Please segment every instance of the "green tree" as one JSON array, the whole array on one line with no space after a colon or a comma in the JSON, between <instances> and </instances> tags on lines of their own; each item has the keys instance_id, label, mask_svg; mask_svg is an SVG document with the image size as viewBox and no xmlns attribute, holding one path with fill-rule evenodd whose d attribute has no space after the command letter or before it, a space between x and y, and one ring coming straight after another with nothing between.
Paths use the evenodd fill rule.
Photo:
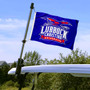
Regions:
<instances>
[{"instance_id":1,"label":"green tree","mask_svg":"<svg viewBox=\"0 0 90 90\"><path fill-rule=\"evenodd\" d=\"M81 50L77 49L76 50L71 52L71 54L69 54L69 55L65 57L61 54L60 55L60 59L62 63L69 64L86 64L87 62L87 60L88 56L86 52L83 53Z\"/></svg>"},{"instance_id":2,"label":"green tree","mask_svg":"<svg viewBox=\"0 0 90 90\"><path fill-rule=\"evenodd\" d=\"M87 61L87 62L85 63L90 64L90 56L88 56Z\"/></svg>"},{"instance_id":3,"label":"green tree","mask_svg":"<svg viewBox=\"0 0 90 90\"><path fill-rule=\"evenodd\" d=\"M52 80L53 74L51 73L43 73L39 76L35 90L50 90L50 88L52 84L53 81Z\"/></svg>"},{"instance_id":4,"label":"green tree","mask_svg":"<svg viewBox=\"0 0 90 90\"><path fill-rule=\"evenodd\" d=\"M66 73L68 74L62 74L64 73L60 74L56 74L54 77L54 81L51 87L55 89L51 89L54 90L69 90L71 88L73 90L88 90L90 86L89 83L90 83L90 79L85 78L81 77L75 77L70 74ZM63 64L86 64L89 59L87 54L85 51L84 54L81 50L77 49L76 50L71 52L71 54L69 54L69 55L65 57L61 54L60 55L60 60L62 63ZM88 82L88 85L85 84L85 82ZM56 80L55 78L56 76ZM83 89L84 88L86 89Z\"/></svg>"},{"instance_id":5,"label":"green tree","mask_svg":"<svg viewBox=\"0 0 90 90\"><path fill-rule=\"evenodd\" d=\"M51 60L47 63L50 64L61 64L63 63L59 60L55 59L53 60Z\"/></svg>"},{"instance_id":6,"label":"green tree","mask_svg":"<svg viewBox=\"0 0 90 90\"><path fill-rule=\"evenodd\" d=\"M40 60L40 64L42 65L46 65L49 64L49 61L46 57L43 61L43 59Z\"/></svg>"},{"instance_id":7,"label":"green tree","mask_svg":"<svg viewBox=\"0 0 90 90\"><path fill-rule=\"evenodd\" d=\"M8 72L10 68L10 66L8 65L3 65L0 69L0 84L2 84L9 80L10 78L8 74Z\"/></svg>"},{"instance_id":8,"label":"green tree","mask_svg":"<svg viewBox=\"0 0 90 90\"><path fill-rule=\"evenodd\" d=\"M24 58L24 59L26 62L27 67L29 65L40 65L41 55L40 55L35 51L33 52L29 52L27 53L26 51Z\"/></svg>"},{"instance_id":9,"label":"green tree","mask_svg":"<svg viewBox=\"0 0 90 90\"><path fill-rule=\"evenodd\" d=\"M16 66L16 64L18 63L14 62L11 66L11 68L17 67Z\"/></svg>"}]
</instances>

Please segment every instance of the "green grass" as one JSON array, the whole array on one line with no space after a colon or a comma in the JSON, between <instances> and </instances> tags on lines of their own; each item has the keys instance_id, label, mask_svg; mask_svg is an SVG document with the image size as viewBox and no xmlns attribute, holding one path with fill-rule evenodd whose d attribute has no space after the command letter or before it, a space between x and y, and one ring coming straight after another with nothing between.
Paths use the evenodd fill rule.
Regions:
<instances>
[{"instance_id":1,"label":"green grass","mask_svg":"<svg viewBox=\"0 0 90 90\"><path fill-rule=\"evenodd\" d=\"M2 86L0 89L1 90L18 90L18 88L16 87L6 87ZM22 90L30 90L30 87L24 87L26 88L22 88Z\"/></svg>"},{"instance_id":2,"label":"green grass","mask_svg":"<svg viewBox=\"0 0 90 90\"><path fill-rule=\"evenodd\" d=\"M4 84L0 86L0 90L18 90L18 86L19 86L17 82L15 84L14 82L10 80L10 81L5 82ZM32 84L31 82L30 85L26 87L22 88L22 90L31 90Z\"/></svg>"}]
</instances>

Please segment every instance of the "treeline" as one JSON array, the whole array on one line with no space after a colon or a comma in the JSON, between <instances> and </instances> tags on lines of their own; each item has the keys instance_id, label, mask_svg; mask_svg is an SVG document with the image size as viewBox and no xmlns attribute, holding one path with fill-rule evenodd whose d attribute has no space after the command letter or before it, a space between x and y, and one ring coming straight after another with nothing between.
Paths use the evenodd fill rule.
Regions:
<instances>
[{"instance_id":1,"label":"treeline","mask_svg":"<svg viewBox=\"0 0 90 90\"><path fill-rule=\"evenodd\" d=\"M61 73L63 74L59 73L41 73L36 82L35 83L35 90L89 90L90 88L90 78L79 77L75 77L70 74L66 73L68 74ZM41 55L35 51L33 52L26 52L24 58L24 65L28 66L33 65L40 65L44 64L42 65L55 64L89 64L90 62L90 56L85 52L80 51L82 50L76 49L76 50L71 52L68 56L62 56L64 55L60 53L58 61L57 59L51 60L50 61L47 59L41 59ZM17 84L17 80L15 76L9 75L7 73L10 68L15 67L16 67L16 62L14 62L11 67L7 66L6 68L6 66L1 69L0 70L0 85L4 84L5 82L8 86L12 86L19 87L18 82ZM36 74L28 74L26 77L25 81L23 85L23 87L32 87L32 85L33 79L38 75Z\"/></svg>"}]
</instances>

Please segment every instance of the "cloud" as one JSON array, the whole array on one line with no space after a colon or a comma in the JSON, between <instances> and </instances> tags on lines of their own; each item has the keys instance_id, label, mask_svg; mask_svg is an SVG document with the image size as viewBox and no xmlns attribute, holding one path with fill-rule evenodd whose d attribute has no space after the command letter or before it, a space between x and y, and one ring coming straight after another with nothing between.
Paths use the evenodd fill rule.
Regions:
<instances>
[{"instance_id":1,"label":"cloud","mask_svg":"<svg viewBox=\"0 0 90 90\"><path fill-rule=\"evenodd\" d=\"M21 42L23 39L26 27L27 20L26 22L26 20L12 19L11 18L7 19L1 19L0 17L0 60L6 60L8 62L12 62L16 60L18 60L16 59L20 57L19 56L21 48Z\"/></svg>"},{"instance_id":2,"label":"cloud","mask_svg":"<svg viewBox=\"0 0 90 90\"><path fill-rule=\"evenodd\" d=\"M14 40L17 39L17 40L20 40L23 39L26 28L27 22L26 20L12 19L12 18L8 18L8 19L0 19L0 35L1 37L0 37L0 40L1 40L1 38L2 38L3 41L6 38L6 39L14 39ZM29 34L31 29L30 29L32 24L32 20L31 20L31 23L29 27ZM3 37L3 38L2 37Z\"/></svg>"},{"instance_id":3,"label":"cloud","mask_svg":"<svg viewBox=\"0 0 90 90\"><path fill-rule=\"evenodd\" d=\"M8 62L12 62L17 61L17 60L19 57L21 46L21 42L15 41L0 41L0 60L4 60Z\"/></svg>"},{"instance_id":4,"label":"cloud","mask_svg":"<svg viewBox=\"0 0 90 90\"><path fill-rule=\"evenodd\" d=\"M90 56L90 23L80 23L78 27L77 36L76 35L75 46L74 44L76 50L77 47L78 48L82 50L82 51L86 51Z\"/></svg>"},{"instance_id":5,"label":"cloud","mask_svg":"<svg viewBox=\"0 0 90 90\"><path fill-rule=\"evenodd\" d=\"M1 17L0 19L0 23L2 21Z\"/></svg>"},{"instance_id":6,"label":"cloud","mask_svg":"<svg viewBox=\"0 0 90 90\"><path fill-rule=\"evenodd\" d=\"M25 20L14 19L8 18L10 19L0 19L0 30L6 30L4 31L9 30L7 31L13 30L17 30L19 28L25 28L26 26L27 21Z\"/></svg>"},{"instance_id":7,"label":"cloud","mask_svg":"<svg viewBox=\"0 0 90 90\"><path fill-rule=\"evenodd\" d=\"M83 34L79 35L75 43L75 48L78 48L82 50L82 51L86 51L90 56L90 32L87 33L89 34Z\"/></svg>"},{"instance_id":8,"label":"cloud","mask_svg":"<svg viewBox=\"0 0 90 90\"><path fill-rule=\"evenodd\" d=\"M24 35L26 27L27 21L25 20L14 19L10 18L6 19L1 19L0 17L0 60L4 60L8 62L10 62L17 61L20 55L20 53L22 44L21 40L22 42ZM30 23L29 29L29 33L30 33L30 29L32 25L31 26L32 22L32 19L31 21L31 25ZM28 33L28 37L29 39L29 35Z\"/></svg>"}]
</instances>

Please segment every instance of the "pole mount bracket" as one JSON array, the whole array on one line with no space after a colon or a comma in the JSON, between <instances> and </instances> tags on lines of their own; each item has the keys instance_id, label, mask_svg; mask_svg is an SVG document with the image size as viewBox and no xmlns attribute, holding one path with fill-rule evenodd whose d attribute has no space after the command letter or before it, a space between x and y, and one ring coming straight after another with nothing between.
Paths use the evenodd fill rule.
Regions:
<instances>
[{"instance_id":1,"label":"pole mount bracket","mask_svg":"<svg viewBox=\"0 0 90 90\"><path fill-rule=\"evenodd\" d=\"M29 8L34 9L34 3L31 3L31 7Z\"/></svg>"},{"instance_id":2,"label":"pole mount bracket","mask_svg":"<svg viewBox=\"0 0 90 90\"><path fill-rule=\"evenodd\" d=\"M22 40L23 43L26 43L26 40Z\"/></svg>"}]
</instances>

